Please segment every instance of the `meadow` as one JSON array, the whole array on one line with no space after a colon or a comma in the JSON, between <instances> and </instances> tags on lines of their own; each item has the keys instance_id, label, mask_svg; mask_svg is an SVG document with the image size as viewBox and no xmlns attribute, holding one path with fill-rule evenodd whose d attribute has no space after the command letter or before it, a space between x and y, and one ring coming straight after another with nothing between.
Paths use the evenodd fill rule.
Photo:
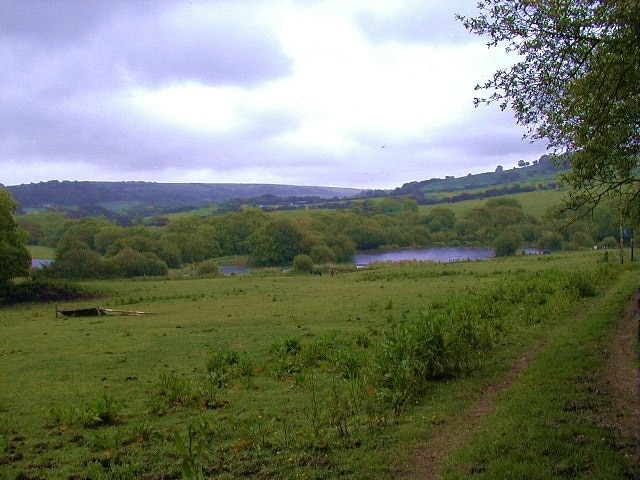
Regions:
<instances>
[{"instance_id":1,"label":"meadow","mask_svg":"<svg viewBox=\"0 0 640 480\"><path fill-rule=\"evenodd\" d=\"M472 436L455 439L439 467L444 478L511 478L508 472L522 472L534 462L537 474L526 478L630 478L638 471L632 446L619 442L616 405L598 386L603 378L606 348L637 285L636 264L605 262L602 252L586 251L445 264L408 263L377 265L332 276L293 275L274 269L257 270L248 275L208 278L107 280L82 283L99 296L58 308L90 305L148 312L143 316L56 317L53 304L31 304L0 308L0 471L3 478L46 479L297 478L334 479L420 478L416 461L444 430L464 429L466 412L481 400L490 385L504 383L518 360L535 351L521 376L505 384L493 410L477 423Z\"/></svg>"}]
</instances>

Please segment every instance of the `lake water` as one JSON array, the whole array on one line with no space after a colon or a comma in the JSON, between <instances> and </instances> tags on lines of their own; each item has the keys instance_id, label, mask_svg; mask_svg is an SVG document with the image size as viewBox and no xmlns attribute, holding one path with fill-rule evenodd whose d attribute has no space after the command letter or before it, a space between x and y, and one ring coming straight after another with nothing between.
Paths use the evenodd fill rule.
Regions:
<instances>
[{"instance_id":1,"label":"lake water","mask_svg":"<svg viewBox=\"0 0 640 480\"><path fill-rule=\"evenodd\" d=\"M219 272L223 275L245 275L250 272L250 268L246 266L240 265L221 265L219 268Z\"/></svg>"},{"instance_id":2,"label":"lake water","mask_svg":"<svg viewBox=\"0 0 640 480\"><path fill-rule=\"evenodd\" d=\"M41 259L33 258L31 261L31 268L40 268L47 265L51 264L54 260L46 259Z\"/></svg>"},{"instance_id":3,"label":"lake water","mask_svg":"<svg viewBox=\"0 0 640 480\"><path fill-rule=\"evenodd\" d=\"M357 265L366 265L373 262L391 262L410 261L414 260L419 261L446 262L469 260L478 260L491 258L495 256L495 252L493 248L467 247L431 247L433 248L402 249L379 252L357 253L354 257L354 263Z\"/></svg>"}]
</instances>

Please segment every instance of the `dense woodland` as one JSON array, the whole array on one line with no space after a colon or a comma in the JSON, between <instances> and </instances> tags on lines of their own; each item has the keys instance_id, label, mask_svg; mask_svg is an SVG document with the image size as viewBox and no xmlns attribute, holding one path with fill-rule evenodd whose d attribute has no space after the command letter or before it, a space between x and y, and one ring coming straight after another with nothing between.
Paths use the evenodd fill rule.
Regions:
<instances>
[{"instance_id":1,"label":"dense woodland","mask_svg":"<svg viewBox=\"0 0 640 480\"><path fill-rule=\"evenodd\" d=\"M19 194L39 192L29 205L55 198L67 207L51 205L17 216L19 224L26 235L28 244L55 248L55 262L39 274L69 278L108 278L167 274L169 270L188 266L203 274L217 273L221 261L245 262L254 266L291 266L306 271L317 266L351 262L356 251L410 247L449 246L493 246L498 256L514 255L522 247L535 247L542 250L577 249L600 244L615 247L620 236L615 204L606 204L578 220L574 214L570 221L550 214L540 217L529 214L512 194L556 188L558 171L565 167L544 156L530 165L523 160L517 169L505 170L499 166L492 172L457 178L434 179L408 183L392 191L378 192L356 192L359 196L344 198L328 195L349 192L336 189L319 190L315 187L286 188L281 192L268 185L245 186L243 192L257 195L243 200L236 197L228 185L193 185L189 186L139 183L49 182L13 188ZM104 206L117 199L131 201L122 205L143 205L145 216L139 211L116 215ZM191 209L184 201L209 201L205 212L170 215L161 212ZM447 203L484 198L484 203L461 213L454 212ZM304 197L281 197L282 192L316 194ZM222 196L215 204L202 194ZM168 205L167 192L177 196ZM293 216L283 211L292 209L301 211ZM432 205L428 210L418 206L424 204ZM149 205L149 194L155 200Z\"/></svg>"},{"instance_id":2,"label":"dense woodland","mask_svg":"<svg viewBox=\"0 0 640 480\"><path fill-rule=\"evenodd\" d=\"M232 256L255 266L290 266L297 256L305 255L316 265L350 262L356 251L402 247L431 246L494 246L498 255L510 255L525 246L551 250L582 248L605 242L615 247L619 227L614 224L609 210L605 208L584 220L572 223L562 230L548 220L535 217L523 211L521 204L514 197L497 197L458 216L451 209L441 206L432 207L427 213L421 213L415 200L393 198L354 200L349 210L334 211L312 210L293 216L250 207L238 212L204 216L188 215L176 216L157 225L119 226L106 218L94 217L73 219L60 212L48 211L18 216L19 225L28 234L28 244L49 246L56 249L55 261L45 274L64 277L128 277L142 275L165 275L169 269L192 265L202 273L214 273L221 259Z\"/></svg>"}]
</instances>

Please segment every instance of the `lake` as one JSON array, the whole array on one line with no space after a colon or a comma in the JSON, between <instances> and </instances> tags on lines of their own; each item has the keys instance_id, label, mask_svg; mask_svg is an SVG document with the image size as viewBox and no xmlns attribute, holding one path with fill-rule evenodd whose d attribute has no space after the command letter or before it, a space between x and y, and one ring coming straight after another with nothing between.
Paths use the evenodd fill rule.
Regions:
<instances>
[{"instance_id":1,"label":"lake","mask_svg":"<svg viewBox=\"0 0 640 480\"><path fill-rule=\"evenodd\" d=\"M54 260L48 259L43 259L33 258L31 261L31 268L40 268L44 266L50 265L53 261Z\"/></svg>"},{"instance_id":2,"label":"lake","mask_svg":"<svg viewBox=\"0 0 640 480\"><path fill-rule=\"evenodd\" d=\"M354 263L357 265L366 265L373 262L382 262L419 261L446 262L469 260L479 260L491 258L495 256L495 252L493 248L485 247L433 247L429 248L421 248L401 249L378 252L357 253L354 257Z\"/></svg>"},{"instance_id":3,"label":"lake","mask_svg":"<svg viewBox=\"0 0 640 480\"><path fill-rule=\"evenodd\" d=\"M223 275L245 275L251 272L249 266L239 265L221 265L219 268L219 272Z\"/></svg>"}]
</instances>

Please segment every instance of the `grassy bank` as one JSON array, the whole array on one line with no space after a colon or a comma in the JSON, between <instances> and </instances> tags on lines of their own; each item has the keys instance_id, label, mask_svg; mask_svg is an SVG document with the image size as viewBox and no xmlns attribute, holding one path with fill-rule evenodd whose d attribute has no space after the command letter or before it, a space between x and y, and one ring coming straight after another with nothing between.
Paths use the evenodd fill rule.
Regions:
<instances>
[{"instance_id":1,"label":"grassy bank","mask_svg":"<svg viewBox=\"0 0 640 480\"><path fill-rule=\"evenodd\" d=\"M506 375L513 360L544 342L584 343L582 330L566 326L589 324L581 319L617 308L634 288L626 266L603 262L597 251L466 263L387 265L322 277L273 274L203 279L108 281L90 283L104 293L100 306L153 313L138 317L55 318L53 305L29 305L0 309L0 376L0 457L6 478L263 478L389 478L399 465L411 460L412 447L428 440L433 430L477 402L485 385ZM467 465L489 465L491 456L478 446L480 453L461 453L449 472L469 472ZM593 462L621 469L628 468L615 446L604 442L604 453ZM561 383L580 375L580 367L560 357L552 374ZM611 321L600 326L601 338L615 327ZM505 409L504 418L516 415Z\"/></svg>"},{"instance_id":2,"label":"grassy bank","mask_svg":"<svg viewBox=\"0 0 640 480\"><path fill-rule=\"evenodd\" d=\"M449 462L446 478L475 478L482 479L513 478L541 479L560 478L637 478L639 471L629 460L637 457L637 446L618 431L620 410L611 396L612 391L607 370L608 350L611 346L612 336L629 300L629 291L637 287L637 274L628 274L619 284L610 289L606 295L595 299L588 308L581 309L567 322L555 327L547 345L512 387L500 393L496 412L485 419L484 425L469 444L460 449Z\"/></svg>"},{"instance_id":3,"label":"grassy bank","mask_svg":"<svg viewBox=\"0 0 640 480\"><path fill-rule=\"evenodd\" d=\"M55 249L50 247L30 245L28 249L32 257L32 258L52 260L55 258Z\"/></svg>"}]
</instances>

